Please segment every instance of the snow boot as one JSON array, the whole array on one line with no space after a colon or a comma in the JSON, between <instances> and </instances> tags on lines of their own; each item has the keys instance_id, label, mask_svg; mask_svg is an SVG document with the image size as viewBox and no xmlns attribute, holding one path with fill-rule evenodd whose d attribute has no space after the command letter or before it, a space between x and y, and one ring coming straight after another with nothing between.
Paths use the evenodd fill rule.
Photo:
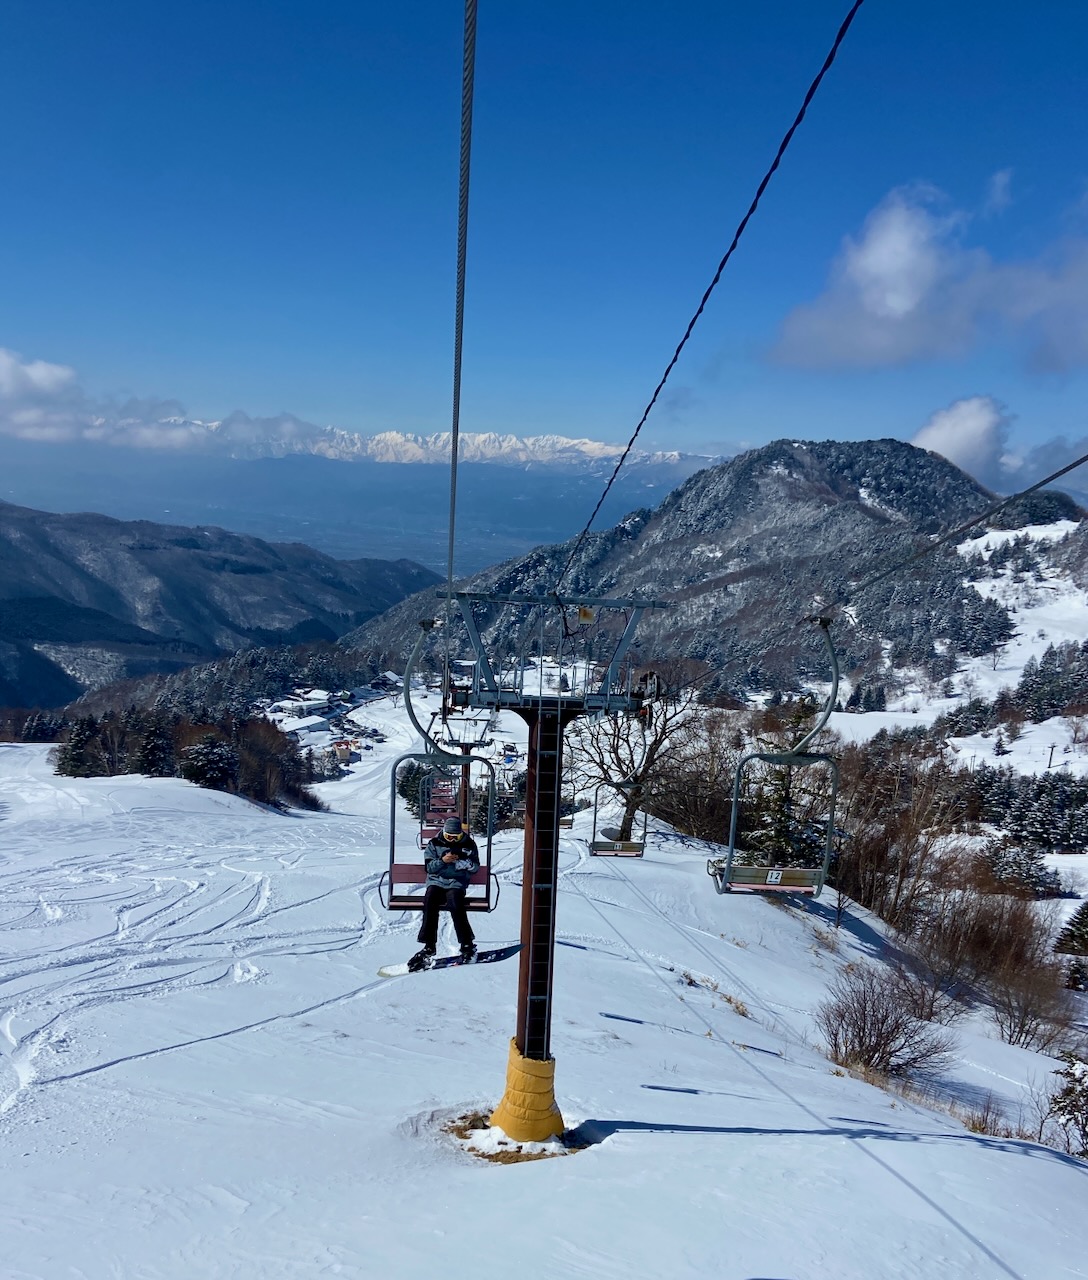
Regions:
<instances>
[{"instance_id":1,"label":"snow boot","mask_svg":"<svg viewBox=\"0 0 1088 1280\"><path fill-rule=\"evenodd\" d=\"M460 945L460 958L463 963L471 962L475 957L477 953L477 948L475 942L467 942Z\"/></svg>"},{"instance_id":2,"label":"snow boot","mask_svg":"<svg viewBox=\"0 0 1088 1280\"><path fill-rule=\"evenodd\" d=\"M422 949L410 958L407 965L409 972L417 972L429 968L435 955L435 949L432 947L424 946Z\"/></svg>"}]
</instances>

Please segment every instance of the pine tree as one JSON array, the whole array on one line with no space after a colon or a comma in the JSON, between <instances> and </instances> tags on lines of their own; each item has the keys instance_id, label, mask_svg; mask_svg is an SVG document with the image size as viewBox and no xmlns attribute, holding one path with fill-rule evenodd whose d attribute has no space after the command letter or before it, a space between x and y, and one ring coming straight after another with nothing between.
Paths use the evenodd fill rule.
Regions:
<instances>
[{"instance_id":1,"label":"pine tree","mask_svg":"<svg viewBox=\"0 0 1088 1280\"><path fill-rule=\"evenodd\" d=\"M21 740L25 742L37 742L47 740L43 737L44 729L42 713L34 712L24 722L20 734Z\"/></svg>"},{"instance_id":2,"label":"pine tree","mask_svg":"<svg viewBox=\"0 0 1088 1280\"><path fill-rule=\"evenodd\" d=\"M179 769L182 777L201 786L213 789L229 790L237 777L238 767L238 756L233 746L212 734L205 734L200 742L185 749L182 753Z\"/></svg>"},{"instance_id":3,"label":"pine tree","mask_svg":"<svg viewBox=\"0 0 1088 1280\"><path fill-rule=\"evenodd\" d=\"M1088 1159L1088 1062L1067 1050L1061 1054L1064 1065L1054 1073L1063 1084L1060 1089L1051 1096L1051 1113L1066 1131L1071 1140L1070 1146L1073 1155Z\"/></svg>"},{"instance_id":4,"label":"pine tree","mask_svg":"<svg viewBox=\"0 0 1088 1280\"><path fill-rule=\"evenodd\" d=\"M132 771L146 776L159 777L173 776L175 769L174 749L171 736L163 724L153 721L147 728L131 758Z\"/></svg>"},{"instance_id":5,"label":"pine tree","mask_svg":"<svg viewBox=\"0 0 1088 1280\"><path fill-rule=\"evenodd\" d=\"M397 771L396 792L404 801L410 813L418 819L421 815L420 793L423 780L431 771L419 761L407 761Z\"/></svg>"},{"instance_id":6,"label":"pine tree","mask_svg":"<svg viewBox=\"0 0 1088 1280\"><path fill-rule=\"evenodd\" d=\"M1059 953L1088 956L1088 901L1084 901L1077 909L1064 926L1055 943L1055 951Z\"/></svg>"},{"instance_id":7,"label":"pine tree","mask_svg":"<svg viewBox=\"0 0 1088 1280\"><path fill-rule=\"evenodd\" d=\"M982 857L998 885L1009 892L1027 892L1039 898L1059 896L1062 892L1059 874L1046 866L1043 850L1038 847L1020 844L995 844L985 850Z\"/></svg>"},{"instance_id":8,"label":"pine tree","mask_svg":"<svg viewBox=\"0 0 1088 1280\"><path fill-rule=\"evenodd\" d=\"M80 777L99 776L104 772L99 754L96 749L97 722L93 716L79 718L71 727L67 739L57 750L55 756L55 766L57 774Z\"/></svg>"}]
</instances>

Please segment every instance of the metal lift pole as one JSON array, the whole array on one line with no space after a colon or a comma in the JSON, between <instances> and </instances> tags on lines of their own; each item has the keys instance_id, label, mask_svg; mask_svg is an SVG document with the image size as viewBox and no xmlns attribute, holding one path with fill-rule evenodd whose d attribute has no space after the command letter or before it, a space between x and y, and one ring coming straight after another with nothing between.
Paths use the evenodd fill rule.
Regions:
<instances>
[{"instance_id":1,"label":"metal lift pole","mask_svg":"<svg viewBox=\"0 0 1088 1280\"><path fill-rule=\"evenodd\" d=\"M563 1119L554 1097L554 1061L550 1054L553 972L558 877L563 733L566 725L581 715L636 712L643 704L645 693L617 689L621 667L643 611L668 606L652 600L561 599L557 596L455 592L475 658L472 688L449 690L450 704L495 712L509 709L529 724L522 893L522 924L516 1028L510 1044L505 1093L491 1116L491 1124L518 1142L547 1141L563 1133ZM511 684L496 677L472 610L476 602L542 609L577 609L588 613L600 609L623 610L627 617L600 687L546 693L528 694L516 679Z\"/></svg>"},{"instance_id":2,"label":"metal lift pole","mask_svg":"<svg viewBox=\"0 0 1088 1280\"><path fill-rule=\"evenodd\" d=\"M559 808L563 737L563 729L579 713L562 710L558 704L517 708L517 712L529 725L527 766L520 964L515 1043L522 1057L546 1062L550 1057L550 1041L556 906L558 883Z\"/></svg>"},{"instance_id":3,"label":"metal lift pole","mask_svg":"<svg viewBox=\"0 0 1088 1280\"><path fill-rule=\"evenodd\" d=\"M461 789L459 811L459 816L463 824L467 826L470 814L470 790L471 768L468 757L473 749L471 745L461 743L458 747L466 758L461 767Z\"/></svg>"}]
</instances>

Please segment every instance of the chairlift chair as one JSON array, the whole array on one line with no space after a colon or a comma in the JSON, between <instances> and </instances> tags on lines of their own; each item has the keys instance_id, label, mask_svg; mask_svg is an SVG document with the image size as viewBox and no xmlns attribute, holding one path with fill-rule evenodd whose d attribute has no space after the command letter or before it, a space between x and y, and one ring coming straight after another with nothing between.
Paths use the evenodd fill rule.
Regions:
<instances>
[{"instance_id":1,"label":"chairlift chair","mask_svg":"<svg viewBox=\"0 0 1088 1280\"><path fill-rule=\"evenodd\" d=\"M735 773L728 848L725 857L707 860L707 871L714 881L717 893L773 893L794 894L817 898L825 882L833 852L835 803L837 795L839 774L837 765L831 756L823 753L789 751L778 753L752 753L741 758ZM751 865L738 862L736 836L742 785L746 768L756 760L790 770L824 763L831 772L832 782L822 861L818 867L801 867L774 865Z\"/></svg>"},{"instance_id":2,"label":"chairlift chair","mask_svg":"<svg viewBox=\"0 0 1088 1280\"><path fill-rule=\"evenodd\" d=\"M808 752L807 747L825 725L836 702L839 679L838 662L830 635L830 620L825 617L813 617L822 629L832 668L832 680L828 700L816 723L790 750L783 752L756 752L743 756L735 771L728 847L724 857L708 860L706 868L718 893L768 893L793 894L817 899L825 882L833 853L835 808L839 779L838 765L829 754ZM827 765L832 778L822 860L818 867L799 867L775 865L751 865L739 862L736 838L742 786L746 768L754 761L785 767L789 771L818 764Z\"/></svg>"},{"instance_id":3,"label":"chairlift chair","mask_svg":"<svg viewBox=\"0 0 1088 1280\"><path fill-rule=\"evenodd\" d=\"M598 831L599 804L599 795L602 788L607 787L622 792L637 789L641 784L635 781L628 780L620 782L609 781L598 784L594 792L593 826L590 848L591 855L600 856L640 857L644 855L648 822L648 813L643 809L642 838L624 840L619 838L619 829L603 828Z\"/></svg>"},{"instance_id":4,"label":"chairlift chair","mask_svg":"<svg viewBox=\"0 0 1088 1280\"><path fill-rule=\"evenodd\" d=\"M398 771L405 762L414 761L433 767L445 768L447 761L438 760L434 754L417 752L402 755L393 763L391 783L389 864L378 885L379 897L386 910L422 910L427 871L421 858L406 859L402 851L398 851L396 838L397 802L396 780ZM481 757L466 756L456 764L478 763L488 768L488 813L485 839L480 847L480 868L471 879L465 899L466 910L470 912L491 912L499 902L500 886L492 870L492 837L495 809L495 772L491 762ZM434 782L452 782L452 789L441 787L429 790L429 798L432 806L427 813L428 824L441 810L434 803L444 806L452 799L453 808L442 817L458 816L462 810L459 782L439 773ZM443 825L440 821L432 834L437 834ZM423 825L420 836L431 827Z\"/></svg>"},{"instance_id":5,"label":"chairlift chair","mask_svg":"<svg viewBox=\"0 0 1088 1280\"><path fill-rule=\"evenodd\" d=\"M461 812L460 779L452 773L444 770L425 773L420 779L419 793L420 830L418 837L419 846L422 850L431 839L440 833L446 818L459 816Z\"/></svg>"}]
</instances>

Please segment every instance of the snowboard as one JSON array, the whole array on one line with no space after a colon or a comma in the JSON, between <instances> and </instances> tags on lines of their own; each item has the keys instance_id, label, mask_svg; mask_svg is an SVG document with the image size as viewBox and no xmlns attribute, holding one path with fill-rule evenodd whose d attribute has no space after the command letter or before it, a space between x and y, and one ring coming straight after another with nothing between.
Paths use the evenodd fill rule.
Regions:
<instances>
[{"instance_id":1,"label":"snowboard","mask_svg":"<svg viewBox=\"0 0 1088 1280\"><path fill-rule=\"evenodd\" d=\"M433 970L498 962L510 958L521 950L521 943L512 943L500 947L477 951L476 955L470 960L464 960L458 955L435 957L427 969L416 970L419 974ZM410 971L406 963L382 967L377 971L380 977L390 977L407 975Z\"/></svg>"}]
</instances>

